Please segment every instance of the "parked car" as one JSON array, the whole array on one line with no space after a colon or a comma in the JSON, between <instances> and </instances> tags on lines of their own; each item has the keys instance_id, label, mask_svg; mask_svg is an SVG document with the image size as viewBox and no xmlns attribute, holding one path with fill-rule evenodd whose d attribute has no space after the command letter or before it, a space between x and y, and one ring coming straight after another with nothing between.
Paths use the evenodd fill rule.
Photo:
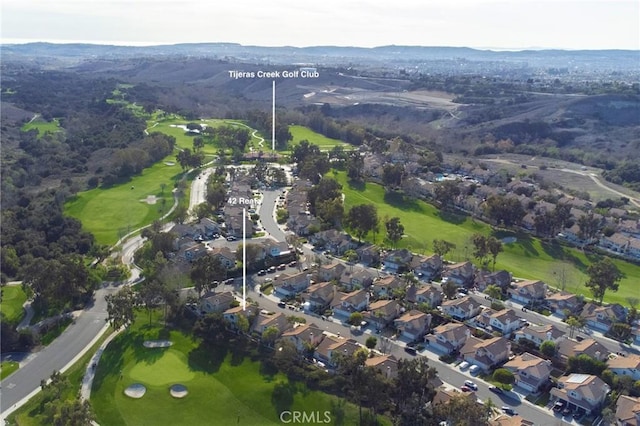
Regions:
<instances>
[{"instance_id":1,"label":"parked car","mask_svg":"<svg viewBox=\"0 0 640 426\"><path fill-rule=\"evenodd\" d=\"M476 365L472 365L469 370L470 373L475 374L479 372L480 371L480 367Z\"/></svg>"},{"instance_id":2,"label":"parked car","mask_svg":"<svg viewBox=\"0 0 640 426\"><path fill-rule=\"evenodd\" d=\"M272 266L268 268L267 271L269 273L275 273L276 269L276 267L274 266Z\"/></svg>"},{"instance_id":3,"label":"parked car","mask_svg":"<svg viewBox=\"0 0 640 426\"><path fill-rule=\"evenodd\" d=\"M464 386L460 386L462 387L460 388L462 392L471 392L472 390L471 388L465 385L462 385Z\"/></svg>"},{"instance_id":4,"label":"parked car","mask_svg":"<svg viewBox=\"0 0 640 426\"><path fill-rule=\"evenodd\" d=\"M474 390L477 390L478 388L477 384L469 380L466 380L464 383L464 385Z\"/></svg>"},{"instance_id":5,"label":"parked car","mask_svg":"<svg viewBox=\"0 0 640 426\"><path fill-rule=\"evenodd\" d=\"M557 412L561 412L564 409L566 402L562 400L559 400L558 402L557 400L553 407L553 411Z\"/></svg>"},{"instance_id":6,"label":"parked car","mask_svg":"<svg viewBox=\"0 0 640 426\"><path fill-rule=\"evenodd\" d=\"M294 267L297 266L297 262L296 261L293 261L289 262L288 266L290 267Z\"/></svg>"},{"instance_id":7,"label":"parked car","mask_svg":"<svg viewBox=\"0 0 640 426\"><path fill-rule=\"evenodd\" d=\"M502 389L495 386L489 386L489 390L497 394L503 394L503 390Z\"/></svg>"},{"instance_id":8,"label":"parked car","mask_svg":"<svg viewBox=\"0 0 640 426\"><path fill-rule=\"evenodd\" d=\"M404 351L413 356L415 356L417 354L416 349L412 347L405 347Z\"/></svg>"},{"instance_id":9,"label":"parked car","mask_svg":"<svg viewBox=\"0 0 640 426\"><path fill-rule=\"evenodd\" d=\"M287 265L285 264L282 264L278 265L277 269L280 270L282 270L286 269Z\"/></svg>"},{"instance_id":10,"label":"parked car","mask_svg":"<svg viewBox=\"0 0 640 426\"><path fill-rule=\"evenodd\" d=\"M464 361L459 364L459 366L460 370L464 370L469 367L470 364L466 361Z\"/></svg>"},{"instance_id":11,"label":"parked car","mask_svg":"<svg viewBox=\"0 0 640 426\"><path fill-rule=\"evenodd\" d=\"M502 406L501 408L504 413L508 415L513 416L517 415L517 413L513 408L506 406Z\"/></svg>"},{"instance_id":12,"label":"parked car","mask_svg":"<svg viewBox=\"0 0 640 426\"><path fill-rule=\"evenodd\" d=\"M286 306L286 303L282 302L278 302L278 307L283 308L287 307Z\"/></svg>"},{"instance_id":13,"label":"parked car","mask_svg":"<svg viewBox=\"0 0 640 426\"><path fill-rule=\"evenodd\" d=\"M263 270L258 271L258 275L261 276L266 275L267 271L266 273L266 270L263 269Z\"/></svg>"}]
</instances>

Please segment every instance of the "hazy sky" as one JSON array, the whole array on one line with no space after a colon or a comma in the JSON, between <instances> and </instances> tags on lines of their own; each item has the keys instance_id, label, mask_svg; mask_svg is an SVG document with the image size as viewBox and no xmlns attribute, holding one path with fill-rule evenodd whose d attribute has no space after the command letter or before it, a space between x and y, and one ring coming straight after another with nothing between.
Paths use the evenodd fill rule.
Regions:
<instances>
[{"instance_id":1,"label":"hazy sky","mask_svg":"<svg viewBox=\"0 0 640 426\"><path fill-rule=\"evenodd\" d=\"M34 41L83 42L118 44L170 44L186 42L233 42L247 45L278 46L350 45L368 47L384 45L464 46L486 48L640 49L640 0L403 0L271 0L134 0L2 0L1 33L3 43Z\"/></svg>"}]
</instances>

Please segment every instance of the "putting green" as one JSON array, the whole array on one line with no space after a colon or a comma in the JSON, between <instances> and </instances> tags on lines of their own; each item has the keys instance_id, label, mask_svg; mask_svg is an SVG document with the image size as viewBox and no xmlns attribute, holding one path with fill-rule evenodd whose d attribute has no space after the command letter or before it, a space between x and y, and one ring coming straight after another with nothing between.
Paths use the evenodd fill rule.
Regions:
<instances>
[{"instance_id":1,"label":"putting green","mask_svg":"<svg viewBox=\"0 0 640 426\"><path fill-rule=\"evenodd\" d=\"M188 367L186 359L182 353L174 350L165 350L165 353L159 358L152 362L141 362L136 364L129 373L130 378L153 386L160 386L172 383L181 382L187 382L193 379L195 375ZM164 350L162 349L147 349L150 350Z\"/></svg>"}]
</instances>

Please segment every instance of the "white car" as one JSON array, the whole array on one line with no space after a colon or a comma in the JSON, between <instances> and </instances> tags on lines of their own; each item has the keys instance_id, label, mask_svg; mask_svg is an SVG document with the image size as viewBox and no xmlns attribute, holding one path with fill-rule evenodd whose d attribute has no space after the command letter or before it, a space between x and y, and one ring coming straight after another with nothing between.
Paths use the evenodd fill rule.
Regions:
<instances>
[{"instance_id":1,"label":"white car","mask_svg":"<svg viewBox=\"0 0 640 426\"><path fill-rule=\"evenodd\" d=\"M470 388L477 391L478 389L478 385L473 382L469 380L466 380L463 384Z\"/></svg>"},{"instance_id":2,"label":"white car","mask_svg":"<svg viewBox=\"0 0 640 426\"><path fill-rule=\"evenodd\" d=\"M480 371L480 367L476 365L472 365L469 370L470 373L475 374L479 372Z\"/></svg>"},{"instance_id":3,"label":"white car","mask_svg":"<svg viewBox=\"0 0 640 426\"><path fill-rule=\"evenodd\" d=\"M464 361L459 364L459 366L460 370L464 370L469 367L470 364L466 361Z\"/></svg>"}]
</instances>

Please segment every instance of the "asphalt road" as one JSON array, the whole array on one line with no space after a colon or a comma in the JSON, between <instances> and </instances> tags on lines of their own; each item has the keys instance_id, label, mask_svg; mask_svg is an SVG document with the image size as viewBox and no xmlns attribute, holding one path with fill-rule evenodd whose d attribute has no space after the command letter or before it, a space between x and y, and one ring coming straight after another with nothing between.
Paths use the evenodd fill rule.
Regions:
<instances>
[{"instance_id":1,"label":"asphalt road","mask_svg":"<svg viewBox=\"0 0 640 426\"><path fill-rule=\"evenodd\" d=\"M263 197L259 212L261 224L266 232L278 241L282 242L286 241L285 234L278 225L274 216L275 206L279 196L283 195L282 189L267 189L263 191Z\"/></svg>"},{"instance_id":2,"label":"asphalt road","mask_svg":"<svg viewBox=\"0 0 640 426\"><path fill-rule=\"evenodd\" d=\"M3 418L12 407L39 387L42 379L49 379L53 371L59 371L73 363L75 359L101 332L106 323L107 317L105 295L117 291L116 287L105 287L95 292L95 303L90 307L84 310L80 316L76 318L75 324L71 326L42 351L32 354L21 368L1 382L0 408Z\"/></svg>"}]
</instances>

